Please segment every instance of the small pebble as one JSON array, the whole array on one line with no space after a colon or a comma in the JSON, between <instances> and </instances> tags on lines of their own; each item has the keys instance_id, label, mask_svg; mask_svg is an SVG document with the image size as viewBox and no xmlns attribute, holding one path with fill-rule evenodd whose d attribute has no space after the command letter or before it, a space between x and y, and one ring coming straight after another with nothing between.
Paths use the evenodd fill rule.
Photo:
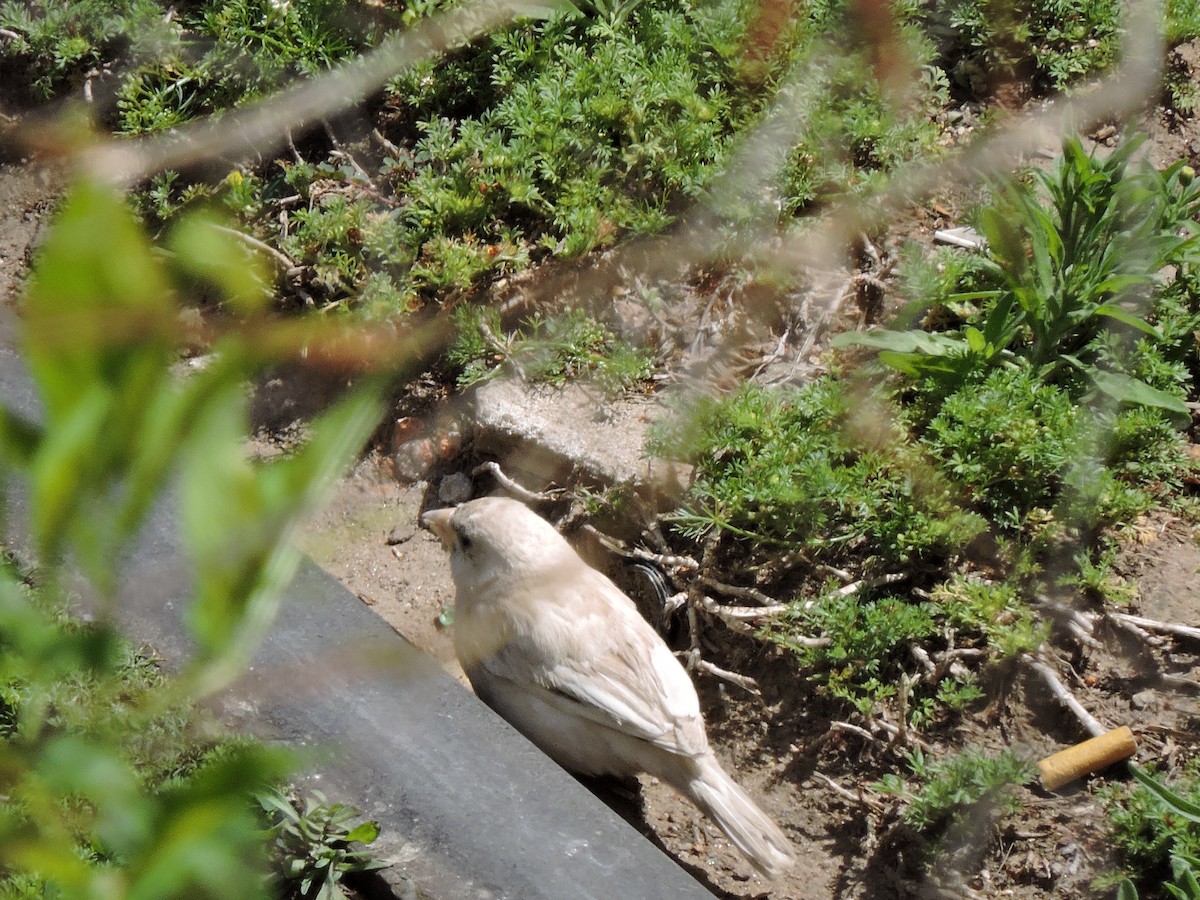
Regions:
<instances>
[{"instance_id":1,"label":"small pebble","mask_svg":"<svg viewBox=\"0 0 1200 900\"><path fill-rule=\"evenodd\" d=\"M1155 705L1157 700L1157 695L1153 690L1147 689L1134 694L1131 698L1131 705L1134 709L1143 710Z\"/></svg>"},{"instance_id":2,"label":"small pebble","mask_svg":"<svg viewBox=\"0 0 1200 900\"><path fill-rule=\"evenodd\" d=\"M443 477L439 484L438 493L439 500L445 504L454 505L468 501L473 495L473 486L470 478L465 473L454 473Z\"/></svg>"},{"instance_id":3,"label":"small pebble","mask_svg":"<svg viewBox=\"0 0 1200 900\"><path fill-rule=\"evenodd\" d=\"M395 474L398 479L405 482L413 482L422 480L435 459L435 449L432 441L427 438L418 438L404 443L399 446L393 456L393 465Z\"/></svg>"},{"instance_id":4,"label":"small pebble","mask_svg":"<svg viewBox=\"0 0 1200 900\"><path fill-rule=\"evenodd\" d=\"M415 525L407 523L401 523L392 528L386 539L387 546L395 546L406 542L412 538L417 533L417 529Z\"/></svg>"}]
</instances>

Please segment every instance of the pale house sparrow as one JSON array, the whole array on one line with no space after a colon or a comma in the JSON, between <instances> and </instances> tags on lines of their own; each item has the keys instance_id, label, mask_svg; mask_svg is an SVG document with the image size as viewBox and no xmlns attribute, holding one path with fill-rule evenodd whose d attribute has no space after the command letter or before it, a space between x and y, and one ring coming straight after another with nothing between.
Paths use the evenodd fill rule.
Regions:
<instances>
[{"instance_id":1,"label":"pale house sparrow","mask_svg":"<svg viewBox=\"0 0 1200 900\"><path fill-rule=\"evenodd\" d=\"M643 771L672 785L712 818L740 851L767 877L777 876L793 862L793 848L783 832L724 771L707 742L697 694L686 671L656 631L639 614L632 600L604 575L588 565L549 523L515 500L491 497L425 513L422 520L448 547L457 594L453 630L456 654L478 696L564 768L586 775L631 776Z\"/></svg>"}]
</instances>

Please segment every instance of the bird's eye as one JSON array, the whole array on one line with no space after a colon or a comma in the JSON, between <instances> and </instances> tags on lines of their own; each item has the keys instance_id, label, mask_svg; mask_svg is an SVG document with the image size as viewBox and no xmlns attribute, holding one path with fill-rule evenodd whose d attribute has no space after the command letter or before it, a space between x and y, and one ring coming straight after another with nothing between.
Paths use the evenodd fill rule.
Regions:
<instances>
[{"instance_id":1,"label":"bird's eye","mask_svg":"<svg viewBox=\"0 0 1200 900\"><path fill-rule=\"evenodd\" d=\"M473 544L472 539L465 535L459 535L459 545L462 550L466 551L470 550Z\"/></svg>"}]
</instances>

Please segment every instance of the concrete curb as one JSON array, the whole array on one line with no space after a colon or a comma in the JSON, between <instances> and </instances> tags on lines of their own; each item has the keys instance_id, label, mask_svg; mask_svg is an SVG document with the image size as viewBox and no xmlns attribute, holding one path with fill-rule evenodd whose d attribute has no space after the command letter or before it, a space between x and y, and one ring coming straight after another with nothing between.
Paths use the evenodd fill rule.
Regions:
<instances>
[{"instance_id":1,"label":"concrete curb","mask_svg":"<svg viewBox=\"0 0 1200 900\"><path fill-rule=\"evenodd\" d=\"M356 806L384 828L376 851L398 863L389 876L397 896L528 900L674 898L712 897L704 887L536 749L316 565L306 560L287 592L278 615L247 676L221 700L226 720L313 752L310 776L333 799ZM189 599L189 568L176 539L177 529L169 502L159 505L125 563L120 594L128 601L119 612L130 638L149 643L170 663L184 659L189 645L181 622ZM36 415L37 399L13 344L13 315L0 312L0 396L9 407L27 415ZM23 533L24 512L18 490L7 495L10 539Z\"/></svg>"}]
</instances>

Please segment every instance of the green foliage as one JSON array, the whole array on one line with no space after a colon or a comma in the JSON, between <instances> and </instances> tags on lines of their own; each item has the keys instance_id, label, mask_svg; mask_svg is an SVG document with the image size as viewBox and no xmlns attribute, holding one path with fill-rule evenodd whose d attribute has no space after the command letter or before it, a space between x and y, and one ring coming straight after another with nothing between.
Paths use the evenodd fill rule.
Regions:
<instances>
[{"instance_id":1,"label":"green foliage","mask_svg":"<svg viewBox=\"0 0 1200 900\"><path fill-rule=\"evenodd\" d=\"M651 444L651 452L687 460L697 468L687 504L675 515L681 531L697 538L713 528L766 546L802 548L819 559L871 559L884 566L911 565L945 556L976 536L983 526L980 519L958 508L948 487L896 433L870 444L852 431L850 402L836 381L825 378L799 389L770 390L752 384L723 399L701 401L685 417L686 424L658 434Z\"/></svg>"},{"instance_id":2,"label":"green foliage","mask_svg":"<svg viewBox=\"0 0 1200 900\"><path fill-rule=\"evenodd\" d=\"M1168 0L1165 4L1165 39L1168 45L1172 47L1181 43L1200 37L1200 4L1193 0Z\"/></svg>"},{"instance_id":3,"label":"green foliage","mask_svg":"<svg viewBox=\"0 0 1200 900\"><path fill-rule=\"evenodd\" d=\"M151 54L160 43L177 40L177 30L163 24L162 5L156 0L52 0L34 3L27 0L5 0L0 6L0 27L17 35L10 43L6 38L2 53L20 62L27 71L27 77L13 82L27 84L33 99L44 100L63 88L72 77L78 77L122 50L136 57Z\"/></svg>"},{"instance_id":4,"label":"green foliage","mask_svg":"<svg viewBox=\"0 0 1200 900\"><path fill-rule=\"evenodd\" d=\"M1042 194L1017 182L1002 189L979 217L989 243L986 255L939 271L934 265L908 263L906 283L921 292L913 301L930 303L929 330L879 331L838 337L839 345L860 344L879 349L879 359L909 378L902 392L906 420L976 505L1007 529L1021 531L1029 520L1052 510L1069 524L1127 522L1151 504L1150 488L1177 483L1188 469L1176 427L1188 411L1183 401L1195 369L1196 294L1190 289L1198 226L1194 217L1200 195L1181 164L1160 172L1134 167L1129 158L1141 141L1133 138L1102 160L1085 155L1076 139L1066 142L1063 156L1051 171L1036 177ZM1166 290L1161 286L1161 273L1171 265L1181 273ZM1086 416L1077 406L1082 399L1092 405Z\"/></svg>"},{"instance_id":5,"label":"green foliage","mask_svg":"<svg viewBox=\"0 0 1200 900\"><path fill-rule=\"evenodd\" d=\"M1192 900L1200 895L1197 885L1197 875L1200 871L1200 783L1196 776L1196 765L1192 764L1182 782L1171 789L1161 780L1133 765L1129 768L1139 784L1131 788L1114 788L1107 791L1104 797L1113 831L1113 839L1123 855L1128 876L1121 885L1118 896L1136 900L1138 895L1133 880L1148 886L1161 886L1169 897Z\"/></svg>"},{"instance_id":6,"label":"green foliage","mask_svg":"<svg viewBox=\"0 0 1200 900\"><path fill-rule=\"evenodd\" d=\"M891 597L865 603L861 597L833 592L794 614L794 622L783 623L770 633L773 639L796 652L802 662L816 670L812 679L824 686L832 696L848 702L862 714L869 716L879 701L894 696L903 671L902 662L907 659L910 645L919 643L936 633L936 622L927 607ZM816 633L828 639L827 645L790 641L793 628L805 635Z\"/></svg>"},{"instance_id":7,"label":"green foliage","mask_svg":"<svg viewBox=\"0 0 1200 900\"><path fill-rule=\"evenodd\" d=\"M126 133L162 131L193 118L227 109L274 90L296 77L315 74L352 55L370 39L357 33L352 8L343 0L290 0L284 4L265 0L211 0L183 21L188 41L181 40L126 74L118 96L117 129ZM194 53L196 43L204 47L204 53Z\"/></svg>"},{"instance_id":8,"label":"green foliage","mask_svg":"<svg viewBox=\"0 0 1200 900\"><path fill-rule=\"evenodd\" d=\"M779 207L785 220L817 201L854 188L932 145L937 130L927 114L945 100L930 77L917 107L899 112L872 78L868 49L847 36L846 12L802 18L783 36L760 81L743 79L740 54L752 5L743 0L673 3L647 1L583 5L587 15L564 15L491 36L439 62L422 64L394 78L388 105L404 112L383 118L393 149L370 176L376 183L362 192L362 175L331 151L326 162L287 162L286 185L309 200L308 208L281 219L272 204L284 197L276 173L221 188L242 195L239 212L254 235L276 245L305 269L304 292L315 299L385 317L414 310L434 291L469 289L549 255L574 257L630 235L662 231L682 204L698 199L723 168L737 136L754 124L771 98L764 88L791 66L818 74L814 102L787 161ZM329 67L377 41L382 24L354 32L355 8L337 0L210 0L184 9L157 47L117 68L116 128L127 133L158 132L248 101L296 77ZM145 204L162 220L187 205L158 183ZM905 45L924 62L929 55L910 4L903 9ZM408 7L399 18L410 21L440 6L426 2Z\"/></svg>"},{"instance_id":9,"label":"green foliage","mask_svg":"<svg viewBox=\"0 0 1200 900\"><path fill-rule=\"evenodd\" d=\"M619 339L604 325L577 309L569 309L562 315L551 317L537 315L525 320L517 330L508 334L502 329L498 313L491 307L463 306L455 309L456 338L445 354L449 363L461 370L457 380L462 387L493 376L502 362L508 361L530 380L561 384L570 379L589 377L608 390L627 389L649 378L654 363L649 354Z\"/></svg>"},{"instance_id":10,"label":"green foliage","mask_svg":"<svg viewBox=\"0 0 1200 900\"><path fill-rule=\"evenodd\" d=\"M41 100L65 88L69 81L120 56L126 64L119 75L116 125L126 133L161 131L197 116L219 111L279 87L287 79L320 71L351 55L372 37L358 33L353 8L343 0L291 0L285 4L265 0L214 0L189 7L179 16L165 17L166 5L156 0L85 0L81 2L32 3L8 0L0 5L0 26L18 35L3 51L23 68L32 93Z\"/></svg>"},{"instance_id":11,"label":"green foliage","mask_svg":"<svg viewBox=\"0 0 1200 900\"><path fill-rule=\"evenodd\" d=\"M1034 509L1052 510L1057 500L1066 470L1078 450L1075 442L1077 410L1067 393L1050 385L1039 384L1028 366L1012 366L970 378L963 387L947 398L922 437L924 442L954 481L968 494L975 505L1003 527L1020 529Z\"/></svg>"},{"instance_id":12,"label":"green foliage","mask_svg":"<svg viewBox=\"0 0 1200 900\"><path fill-rule=\"evenodd\" d=\"M280 242L281 249L297 262L310 266L313 274L312 283L332 294L357 292L366 282L369 270L366 236L373 213L372 206L363 199L352 200L342 194L330 192L306 208L299 209L292 214L290 231Z\"/></svg>"},{"instance_id":13,"label":"green foliage","mask_svg":"<svg viewBox=\"0 0 1200 900\"><path fill-rule=\"evenodd\" d=\"M1012 582L990 583L960 576L950 578L931 593L930 606L961 632L981 635L988 646L1004 659L1035 651L1049 635L1049 623L1041 620L1024 601L1020 591Z\"/></svg>"},{"instance_id":14,"label":"green foliage","mask_svg":"<svg viewBox=\"0 0 1200 900\"><path fill-rule=\"evenodd\" d=\"M851 14L849 5L838 3L836 13L814 13L811 27L801 31L789 58L794 73L803 73L798 86L784 83L783 94L803 111L797 130L797 141L789 152L779 199L782 223L820 203L826 203L848 193L864 192L883 183L888 173L901 164L936 151L937 128L933 118L949 100L944 73L932 65L934 54L925 35L914 25L918 17L906 4L894 4L900 46L894 49L913 61L919 70L910 105L898 106L874 74L880 48L863 45L860 22Z\"/></svg>"},{"instance_id":15,"label":"green foliage","mask_svg":"<svg viewBox=\"0 0 1200 900\"><path fill-rule=\"evenodd\" d=\"M285 758L280 752L214 738L191 703L162 678L152 660L135 652L107 626L80 624L46 603L42 591L25 588L8 568L0 579L0 634L4 635L0 675L4 727L0 731L0 768L4 773L5 804L0 816L0 890L5 896L138 897L252 897L268 862L257 822L246 800L282 773Z\"/></svg>"},{"instance_id":16,"label":"green foliage","mask_svg":"<svg viewBox=\"0 0 1200 900\"><path fill-rule=\"evenodd\" d=\"M0 569L0 735L0 761L6 805L0 819L0 869L17 884L43 883L69 897L260 897L264 860L261 834L247 801L282 771L280 754L245 745L194 759L173 745L186 726L176 711L226 684L236 675L269 620L297 557L286 541L290 527L369 432L378 410L370 387L354 393L315 423L311 440L296 455L276 463L256 464L245 458L245 380L267 363L255 336L234 332L217 343L210 367L181 382L171 372L179 331L172 286L182 272L212 275L213 260L235 252L201 221L187 244L175 247L178 270L167 270L114 191L86 183L72 188L39 257L24 300L23 349L41 399L42 418L36 423L0 406L0 465L26 482L35 550L43 567L36 599L17 580L10 566ZM173 472L178 472L177 503L193 579L187 622L195 648L176 681L150 692L129 688L130 670L146 667L129 659L111 625L122 599L114 568ZM64 558L70 558L93 587L99 624L78 628L45 611L61 603ZM239 286L232 268L215 281L244 304L260 287L250 271Z\"/></svg>"},{"instance_id":17,"label":"green foliage","mask_svg":"<svg viewBox=\"0 0 1200 900\"><path fill-rule=\"evenodd\" d=\"M274 868L284 886L295 889L303 900L346 900L347 895L339 885L346 875L372 871L387 864L373 859L367 846L374 842L379 833L379 825L370 821L356 821L359 812L340 803L330 804L324 794L315 790L303 800L274 790L258 795L259 804L272 820L269 832ZM364 844L362 849L351 849L351 844Z\"/></svg>"},{"instance_id":18,"label":"green foliage","mask_svg":"<svg viewBox=\"0 0 1200 900\"><path fill-rule=\"evenodd\" d=\"M927 832L966 825L970 814L981 808L1014 812L1020 807L1011 792L1012 786L1028 783L1034 775L1033 766L1008 749L993 756L973 749L942 760L929 761L921 750L917 749L906 755L915 787L898 775L886 775L874 788L901 797L907 803L902 820L919 831Z\"/></svg>"},{"instance_id":19,"label":"green foliage","mask_svg":"<svg viewBox=\"0 0 1200 900\"><path fill-rule=\"evenodd\" d=\"M975 369L1019 357L1029 360L1039 381L1068 383L1075 396L1090 387L1120 403L1154 406L1182 416L1187 412L1180 399L1132 376L1097 366L1107 328L1119 326L1162 339L1147 317L1161 270L1168 265L1188 265L1195 255L1195 212L1200 193L1178 164L1161 173L1148 170L1128 173L1129 159L1142 139L1131 139L1102 160L1086 155L1076 139L1070 139L1054 169L1037 177L1049 202L1017 182L1001 190L994 205L983 209L980 222L989 246L981 275L994 287L948 297L958 302L984 301L976 320L953 332L874 332L841 338L841 345L857 343L881 349L880 360L911 376L934 377L955 385L963 383Z\"/></svg>"},{"instance_id":20,"label":"green foliage","mask_svg":"<svg viewBox=\"0 0 1200 900\"><path fill-rule=\"evenodd\" d=\"M726 143L738 113L732 93L733 63L720 49L734 46L739 29L734 2L702 11L689 5L645 3L620 28L610 20L628 15L629 3L613 14L591 19L562 18L497 35L470 60L449 61L434 72L435 79L478 78L471 90L481 104L470 112L459 109L461 94L433 97L417 124L421 134L413 150L414 173L404 186L411 198L405 218L417 241L441 235L496 244L503 222L519 223L521 238L560 255L573 256L612 242L621 232L656 230L664 225L667 205L696 195L724 158ZM391 88L398 96L422 96L421 84L430 74L419 70L398 78Z\"/></svg>"},{"instance_id":21,"label":"green foliage","mask_svg":"<svg viewBox=\"0 0 1200 900\"><path fill-rule=\"evenodd\" d=\"M940 38L940 50L956 83L984 95L1004 83L1032 77L1037 91L1060 90L1086 75L1102 71L1116 61L1123 29L1124 5L1118 0L1054 0L1048 3L1023 0L1013 3L1000 3L987 0L937 0L931 13L933 33Z\"/></svg>"}]
</instances>

